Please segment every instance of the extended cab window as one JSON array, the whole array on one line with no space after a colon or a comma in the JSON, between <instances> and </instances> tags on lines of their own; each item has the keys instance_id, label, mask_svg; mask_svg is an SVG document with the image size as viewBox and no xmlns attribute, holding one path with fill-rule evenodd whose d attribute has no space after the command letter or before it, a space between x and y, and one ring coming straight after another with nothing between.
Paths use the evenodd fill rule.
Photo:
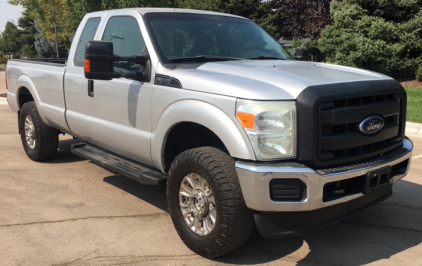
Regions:
<instances>
[{"instance_id":1,"label":"extended cab window","mask_svg":"<svg viewBox=\"0 0 422 266\"><path fill-rule=\"evenodd\" d=\"M113 42L114 54L121 56L129 56L147 54L147 50L140 31L136 18L124 16L126 17L113 17L109 20L104 33L102 40L109 41ZM122 72L124 73L138 71L143 71L140 69L140 65L128 62L114 62L114 70L117 72Z\"/></svg>"},{"instance_id":2,"label":"extended cab window","mask_svg":"<svg viewBox=\"0 0 422 266\"><path fill-rule=\"evenodd\" d=\"M75 57L74 60L74 65L79 67L83 67L84 65L85 52L86 46L86 42L93 40L99 24L101 20L101 18L91 18L87 20L87 21L80 37L76 51Z\"/></svg>"}]
</instances>

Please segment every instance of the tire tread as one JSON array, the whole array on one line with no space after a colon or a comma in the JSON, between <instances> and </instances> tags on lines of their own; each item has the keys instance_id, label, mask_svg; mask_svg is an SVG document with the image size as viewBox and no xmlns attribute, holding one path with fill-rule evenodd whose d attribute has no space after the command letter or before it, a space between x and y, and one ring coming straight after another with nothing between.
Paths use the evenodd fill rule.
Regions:
<instances>
[{"instance_id":1,"label":"tire tread","mask_svg":"<svg viewBox=\"0 0 422 266\"><path fill-rule=\"evenodd\" d=\"M172 181L172 174L181 162L197 163L207 170L210 176L212 181L217 189L214 193L219 193L219 201L221 220L220 229L221 233L210 248L201 249L197 247L195 241L182 231L174 211L170 207L170 212L178 234L188 247L198 254L208 258L215 258L228 253L239 247L246 242L253 230L254 226L254 221L252 211L248 209L244 201L239 181L236 172L234 159L225 153L213 147L202 147L185 151L176 157L170 168L167 186L167 195L169 194L170 186L174 185ZM168 206L173 206L169 196L168 196Z\"/></svg>"}]
</instances>

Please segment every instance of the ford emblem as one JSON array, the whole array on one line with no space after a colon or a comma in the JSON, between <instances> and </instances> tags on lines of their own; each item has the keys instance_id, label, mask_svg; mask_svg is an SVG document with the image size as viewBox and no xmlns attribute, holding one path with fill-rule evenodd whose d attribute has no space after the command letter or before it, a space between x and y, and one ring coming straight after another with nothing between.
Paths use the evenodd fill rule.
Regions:
<instances>
[{"instance_id":1,"label":"ford emblem","mask_svg":"<svg viewBox=\"0 0 422 266\"><path fill-rule=\"evenodd\" d=\"M359 129L361 133L367 135L371 135L376 133L380 131L384 126L384 121L382 117L378 116L372 116L363 120L359 125Z\"/></svg>"}]
</instances>

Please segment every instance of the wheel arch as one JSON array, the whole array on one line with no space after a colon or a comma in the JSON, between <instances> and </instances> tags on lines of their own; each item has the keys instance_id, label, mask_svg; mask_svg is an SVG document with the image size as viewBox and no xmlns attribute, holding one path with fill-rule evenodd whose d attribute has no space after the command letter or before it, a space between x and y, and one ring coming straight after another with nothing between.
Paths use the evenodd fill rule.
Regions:
<instances>
[{"instance_id":1,"label":"wheel arch","mask_svg":"<svg viewBox=\"0 0 422 266\"><path fill-rule=\"evenodd\" d=\"M39 96L36 90L35 86L29 77L25 75L21 75L18 79L16 84L17 86L16 96L17 106L20 111L22 107L22 106L26 101L21 98L22 95L28 95L29 92L29 94L34 102L35 102L36 106L40 106L40 101Z\"/></svg>"},{"instance_id":2,"label":"wheel arch","mask_svg":"<svg viewBox=\"0 0 422 266\"><path fill-rule=\"evenodd\" d=\"M245 133L240 130L230 118L227 114L215 106L208 103L196 100L183 100L172 104L164 110L159 119L151 139L151 152L152 160L155 166L165 173L169 166L165 163L165 150L169 139L172 135L172 130L178 130L178 125L190 125L195 124L215 135L222 143L227 151L232 157L248 160L256 160L252 148L247 140ZM189 147L193 149L198 147Z\"/></svg>"}]
</instances>

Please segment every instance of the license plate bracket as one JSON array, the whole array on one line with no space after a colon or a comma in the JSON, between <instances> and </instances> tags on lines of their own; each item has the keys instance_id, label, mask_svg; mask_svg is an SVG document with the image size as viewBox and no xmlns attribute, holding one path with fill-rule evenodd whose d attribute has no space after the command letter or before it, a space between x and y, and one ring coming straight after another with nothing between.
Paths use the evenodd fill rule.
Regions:
<instances>
[{"instance_id":1,"label":"license plate bracket","mask_svg":"<svg viewBox=\"0 0 422 266\"><path fill-rule=\"evenodd\" d=\"M389 186L390 181L391 177L391 168L392 167L388 166L383 168L368 172L366 178L364 190L363 194L368 194L370 193Z\"/></svg>"}]
</instances>

